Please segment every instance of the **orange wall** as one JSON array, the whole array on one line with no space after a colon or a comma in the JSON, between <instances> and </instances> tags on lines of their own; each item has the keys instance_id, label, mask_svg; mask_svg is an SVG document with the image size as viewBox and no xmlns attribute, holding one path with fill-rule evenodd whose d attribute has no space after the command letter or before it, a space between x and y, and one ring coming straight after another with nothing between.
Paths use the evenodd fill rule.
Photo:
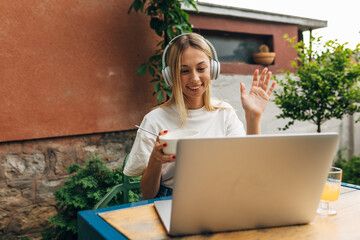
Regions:
<instances>
[{"instance_id":1,"label":"orange wall","mask_svg":"<svg viewBox=\"0 0 360 240\"><path fill-rule=\"evenodd\" d=\"M20 140L131 129L138 124L155 103L152 86L149 82L149 76L137 76L137 67L149 58L155 51L156 36L149 27L148 19L142 14L133 12L128 16L127 12L132 0L64 0L60 1L32 0L23 1L1 0L0 7L0 141Z\"/></svg>"}]
</instances>

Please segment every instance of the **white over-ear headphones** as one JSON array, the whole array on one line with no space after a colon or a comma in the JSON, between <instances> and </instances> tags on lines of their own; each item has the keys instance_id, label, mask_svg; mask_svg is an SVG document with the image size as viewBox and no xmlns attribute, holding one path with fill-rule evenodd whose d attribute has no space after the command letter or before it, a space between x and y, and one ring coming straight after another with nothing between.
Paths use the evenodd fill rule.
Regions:
<instances>
[{"instance_id":1,"label":"white over-ear headphones","mask_svg":"<svg viewBox=\"0 0 360 240\"><path fill-rule=\"evenodd\" d=\"M189 33L184 33L186 34L181 34L172 39L169 43L164 50L162 57L162 64L163 68L162 71L162 75L165 82L168 86L172 86L172 80L170 68L169 66L166 66L166 62L165 60L168 49L172 46L173 42L181 36L191 34ZM209 46L212 52L213 58L211 59L210 66L210 78L215 80L216 79L217 79L220 73L220 63L219 63L215 49L213 46L207 39L203 38L204 40Z\"/></svg>"}]
</instances>

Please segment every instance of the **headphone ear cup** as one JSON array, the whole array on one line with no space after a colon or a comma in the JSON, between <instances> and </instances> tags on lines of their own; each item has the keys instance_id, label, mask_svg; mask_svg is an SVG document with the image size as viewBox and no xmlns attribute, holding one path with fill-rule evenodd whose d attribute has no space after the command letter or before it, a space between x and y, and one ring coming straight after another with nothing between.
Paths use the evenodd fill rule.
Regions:
<instances>
[{"instance_id":1,"label":"headphone ear cup","mask_svg":"<svg viewBox=\"0 0 360 240\"><path fill-rule=\"evenodd\" d=\"M219 62L215 60L211 60L211 68L210 77L211 79L216 80L218 77L220 73L220 64Z\"/></svg>"},{"instance_id":2,"label":"headphone ear cup","mask_svg":"<svg viewBox=\"0 0 360 240\"><path fill-rule=\"evenodd\" d=\"M214 78L214 71L215 65L214 67L214 62L215 61L211 60L210 65L210 79L213 80Z\"/></svg>"},{"instance_id":3,"label":"headphone ear cup","mask_svg":"<svg viewBox=\"0 0 360 240\"><path fill-rule=\"evenodd\" d=\"M166 84L170 87L172 86L172 82L170 69L168 66L166 67L162 70L162 75L164 80Z\"/></svg>"}]
</instances>

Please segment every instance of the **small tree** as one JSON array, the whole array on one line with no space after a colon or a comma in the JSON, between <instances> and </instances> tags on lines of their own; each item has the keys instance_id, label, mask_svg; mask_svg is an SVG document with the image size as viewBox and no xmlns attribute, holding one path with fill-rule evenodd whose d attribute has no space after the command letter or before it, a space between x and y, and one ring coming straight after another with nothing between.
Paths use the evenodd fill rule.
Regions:
<instances>
[{"instance_id":1,"label":"small tree","mask_svg":"<svg viewBox=\"0 0 360 240\"><path fill-rule=\"evenodd\" d=\"M143 76L148 70L152 77L150 82L155 83L153 95L155 94L159 103L166 101L171 96L172 92L170 88L165 83L161 76L162 64L161 60L163 51L166 46L171 39L179 34L184 33L191 32L192 30L190 22L188 20L189 15L181 9L181 4L179 0L134 0L129 9L128 13L130 13L132 9L143 12L150 17L150 27L155 31L158 36L162 37L162 40L157 44L158 48L153 56L151 56L147 62L141 65L138 69L138 74ZM192 6L197 10L196 4L197 0L183 0L184 4L187 6ZM145 5L148 7L144 10Z\"/></svg>"},{"instance_id":2,"label":"small tree","mask_svg":"<svg viewBox=\"0 0 360 240\"><path fill-rule=\"evenodd\" d=\"M280 89L274 92L276 105L283 111L276 118L291 119L281 130L286 130L296 121L310 121L317 125L317 132L321 132L321 125L328 120L333 118L340 119L347 114L352 115L357 112L360 112L360 89L359 85L360 73L360 65L357 58L360 48L359 43L354 51L345 47L347 43L341 45L336 41L327 41L323 46L320 51L314 51L312 45L308 47L302 42L295 43L294 38L285 37L298 52L297 62L292 60L292 65L297 71L292 75L288 70L284 80L279 80L275 78L279 83ZM311 37L315 45L321 46L321 37L315 38Z\"/></svg>"}]
</instances>

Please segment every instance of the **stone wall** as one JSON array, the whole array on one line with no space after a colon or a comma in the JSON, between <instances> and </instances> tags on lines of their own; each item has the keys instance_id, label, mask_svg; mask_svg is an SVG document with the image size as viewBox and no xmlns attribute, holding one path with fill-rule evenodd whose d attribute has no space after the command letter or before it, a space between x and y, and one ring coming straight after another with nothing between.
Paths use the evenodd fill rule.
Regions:
<instances>
[{"instance_id":1,"label":"stone wall","mask_svg":"<svg viewBox=\"0 0 360 240\"><path fill-rule=\"evenodd\" d=\"M56 214L55 201L53 194L63 183L65 179L69 176L66 170L73 162L82 165L88 160L91 155L99 155L104 161L109 168L115 168L121 165L126 154L130 152L136 134L135 130L118 132L46 139L2 143L0 146L0 239L12 239L22 237L27 237L31 239L40 239L42 230L48 225L48 219L52 216Z\"/></svg>"}]
</instances>

